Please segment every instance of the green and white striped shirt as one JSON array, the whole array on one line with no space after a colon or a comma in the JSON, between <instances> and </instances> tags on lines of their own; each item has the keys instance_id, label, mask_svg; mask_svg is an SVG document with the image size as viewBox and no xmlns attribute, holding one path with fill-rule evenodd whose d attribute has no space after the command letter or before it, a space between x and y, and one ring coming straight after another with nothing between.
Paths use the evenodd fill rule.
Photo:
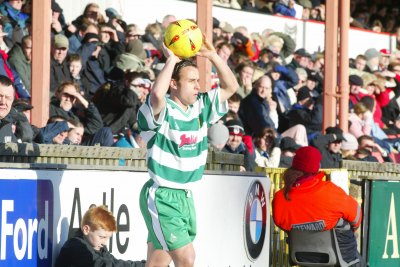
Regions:
<instances>
[{"instance_id":1,"label":"green and white striped shirt","mask_svg":"<svg viewBox=\"0 0 400 267\"><path fill-rule=\"evenodd\" d=\"M147 142L147 158L148 170L151 177L158 185L172 188L189 189L192 183L201 179L203 174L207 157L208 147L207 129L209 125L213 124L227 112L228 109L227 100L222 105L219 100L219 95L220 89L218 88L205 93L199 94L195 103L189 106L187 110L185 111L173 101L166 97L166 105L160 114L158 120L155 119L153 113L150 102L150 97L147 97L146 101L140 108L138 114L138 123L142 138Z\"/></svg>"}]
</instances>

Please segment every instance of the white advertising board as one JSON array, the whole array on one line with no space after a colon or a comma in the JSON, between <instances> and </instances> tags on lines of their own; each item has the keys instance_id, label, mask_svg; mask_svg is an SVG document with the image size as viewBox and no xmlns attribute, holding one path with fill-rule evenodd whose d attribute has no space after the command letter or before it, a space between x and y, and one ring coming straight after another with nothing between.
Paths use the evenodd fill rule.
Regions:
<instances>
[{"instance_id":1,"label":"white advertising board","mask_svg":"<svg viewBox=\"0 0 400 267\"><path fill-rule=\"evenodd\" d=\"M146 172L79 170L38 170L2 169L0 176L0 203L1 213L0 266L39 266L43 267L52 266L62 245L74 232L73 228L78 228L80 219L91 204L106 204L115 216L119 230L110 240L109 249L117 258L139 260L146 258L146 249L147 231L139 207L139 193L143 184L149 179ZM193 191L197 214L197 236L194 242L196 253L196 266L265 266L269 264L269 239L270 216L269 192L270 188L269 179L263 177L223 175L205 175Z\"/></svg>"}]
</instances>

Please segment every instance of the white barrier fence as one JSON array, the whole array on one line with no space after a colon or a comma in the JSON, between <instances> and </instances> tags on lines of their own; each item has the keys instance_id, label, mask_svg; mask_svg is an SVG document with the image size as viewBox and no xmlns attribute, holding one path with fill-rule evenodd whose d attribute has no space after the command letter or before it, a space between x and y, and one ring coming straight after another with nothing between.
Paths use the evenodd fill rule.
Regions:
<instances>
[{"instance_id":1,"label":"white barrier fence","mask_svg":"<svg viewBox=\"0 0 400 267\"><path fill-rule=\"evenodd\" d=\"M146 249L147 231L139 209L139 194L142 186L148 179L148 174L144 172L81 170L48 170L2 169L0 177L0 207L1 211L0 228L0 266L51 267L62 245L79 225L80 219L91 204L106 204L116 217L119 231L112 236L108 247L117 258L139 260L146 258ZM269 200L270 180L261 176L240 176L207 174L197 185L193 192L197 213L197 236L194 242L196 253L196 266L218 267L223 266L269 266L270 218L270 207Z\"/></svg>"},{"instance_id":2,"label":"white barrier fence","mask_svg":"<svg viewBox=\"0 0 400 267\"><path fill-rule=\"evenodd\" d=\"M164 16L168 14L174 14L178 19L189 18L196 19L196 6L195 2L171 0L99 0L95 1L91 0L72 1L68 0L57 0L64 10L64 14L68 23L83 13L84 8L89 3L96 2L101 8L103 14L106 7L114 7L122 16L127 23L134 23L140 25L143 29L150 23L161 21ZM268 28L289 34L296 42L298 48L304 47L311 53L324 50L324 24L317 22L300 20L243 11L218 7L212 7L213 16L222 21L226 21L230 23L235 27L245 25L250 31L259 33ZM390 50L394 50L396 42L395 37L388 34L378 33L352 28L349 34L349 56L353 58L359 54L363 54L368 49L373 47L379 50L385 48Z\"/></svg>"}]
</instances>

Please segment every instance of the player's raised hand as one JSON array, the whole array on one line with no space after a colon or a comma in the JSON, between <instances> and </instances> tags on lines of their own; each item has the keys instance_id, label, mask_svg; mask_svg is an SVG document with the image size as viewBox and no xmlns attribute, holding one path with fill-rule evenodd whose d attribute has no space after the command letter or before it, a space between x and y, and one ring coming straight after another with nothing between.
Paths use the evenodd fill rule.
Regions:
<instances>
[{"instance_id":1,"label":"player's raised hand","mask_svg":"<svg viewBox=\"0 0 400 267\"><path fill-rule=\"evenodd\" d=\"M165 44L163 41L162 46L162 51L164 55L167 59L172 59L176 61L174 62L178 62L182 60L174 54Z\"/></svg>"},{"instance_id":2,"label":"player's raised hand","mask_svg":"<svg viewBox=\"0 0 400 267\"><path fill-rule=\"evenodd\" d=\"M203 34L203 44L200 49L196 55L199 56L209 58L217 53L214 47L211 42L207 39L206 38L205 34Z\"/></svg>"}]
</instances>

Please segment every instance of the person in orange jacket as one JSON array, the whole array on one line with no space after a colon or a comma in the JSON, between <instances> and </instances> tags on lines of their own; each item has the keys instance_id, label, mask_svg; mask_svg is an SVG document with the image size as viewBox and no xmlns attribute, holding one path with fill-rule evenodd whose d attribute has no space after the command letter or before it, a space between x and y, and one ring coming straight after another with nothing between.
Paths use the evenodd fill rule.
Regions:
<instances>
[{"instance_id":1,"label":"person in orange jacket","mask_svg":"<svg viewBox=\"0 0 400 267\"><path fill-rule=\"evenodd\" d=\"M290 168L283 173L284 187L275 194L273 201L273 220L277 226L286 231L290 231L294 229L313 231L321 231L335 229L340 249L343 258L347 263L361 257L357 250L357 243L353 232L360 226L362 219L362 212L360 207L356 201L343 190L331 182L322 180L325 174L319 170L322 157L318 149L308 146L297 149Z\"/></svg>"}]
</instances>

